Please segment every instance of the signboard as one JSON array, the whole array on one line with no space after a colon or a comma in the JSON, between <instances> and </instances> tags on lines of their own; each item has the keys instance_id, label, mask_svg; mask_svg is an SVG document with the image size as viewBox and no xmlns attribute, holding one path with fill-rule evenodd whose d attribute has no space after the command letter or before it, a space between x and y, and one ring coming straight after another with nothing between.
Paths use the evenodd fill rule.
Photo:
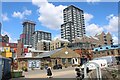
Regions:
<instances>
[{"instance_id":1,"label":"signboard","mask_svg":"<svg viewBox=\"0 0 120 80\"><path fill-rule=\"evenodd\" d=\"M12 53L10 52L8 53L6 53L6 57L9 57L7 58L12 57Z\"/></svg>"},{"instance_id":2,"label":"signboard","mask_svg":"<svg viewBox=\"0 0 120 80\"><path fill-rule=\"evenodd\" d=\"M28 53L28 48L24 48L24 53Z\"/></svg>"},{"instance_id":3,"label":"signboard","mask_svg":"<svg viewBox=\"0 0 120 80\"><path fill-rule=\"evenodd\" d=\"M10 52L10 47L4 47L5 52Z\"/></svg>"},{"instance_id":4,"label":"signboard","mask_svg":"<svg viewBox=\"0 0 120 80\"><path fill-rule=\"evenodd\" d=\"M25 57L32 57L32 53L25 53Z\"/></svg>"}]
</instances>

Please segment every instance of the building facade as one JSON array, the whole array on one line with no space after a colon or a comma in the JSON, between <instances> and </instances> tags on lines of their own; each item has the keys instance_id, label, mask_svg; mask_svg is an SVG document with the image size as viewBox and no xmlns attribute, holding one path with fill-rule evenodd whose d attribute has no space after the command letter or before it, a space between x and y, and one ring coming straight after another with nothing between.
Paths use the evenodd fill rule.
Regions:
<instances>
[{"instance_id":1,"label":"building facade","mask_svg":"<svg viewBox=\"0 0 120 80\"><path fill-rule=\"evenodd\" d=\"M93 51L93 58L107 56L120 56L120 44L115 44L117 45L107 45L99 47L94 48Z\"/></svg>"},{"instance_id":2,"label":"building facade","mask_svg":"<svg viewBox=\"0 0 120 80\"><path fill-rule=\"evenodd\" d=\"M106 35L104 32L100 32L102 33L99 33L94 36L90 36L84 35L84 37L79 38L75 38L73 41L73 43L82 42L86 42L91 43L92 48L98 47L106 45L113 45L113 40L111 34L108 32Z\"/></svg>"},{"instance_id":3,"label":"building facade","mask_svg":"<svg viewBox=\"0 0 120 80\"><path fill-rule=\"evenodd\" d=\"M63 10L63 14L64 22L61 26L61 38L66 39L68 39L71 43L72 41L75 37L80 37L84 36L85 32L84 16L84 14L83 10L80 9L72 5L69 6Z\"/></svg>"},{"instance_id":4,"label":"building facade","mask_svg":"<svg viewBox=\"0 0 120 80\"><path fill-rule=\"evenodd\" d=\"M23 52L23 45L21 41L19 39L18 41L17 45L18 43L17 48L17 57L21 57Z\"/></svg>"},{"instance_id":5,"label":"building facade","mask_svg":"<svg viewBox=\"0 0 120 80\"><path fill-rule=\"evenodd\" d=\"M56 50L56 49L64 47L64 44L69 44L70 42L68 40L64 39L60 39L56 38L58 39L51 41L50 46L50 47L51 52L52 50Z\"/></svg>"},{"instance_id":6,"label":"building facade","mask_svg":"<svg viewBox=\"0 0 120 80\"><path fill-rule=\"evenodd\" d=\"M113 41L112 36L109 32L106 34L104 32L100 33L99 33L94 36L97 37L99 40L99 47L105 45L113 45Z\"/></svg>"},{"instance_id":7,"label":"building facade","mask_svg":"<svg viewBox=\"0 0 120 80\"><path fill-rule=\"evenodd\" d=\"M63 68L64 67L69 67L74 65L78 66L80 63L80 58L79 54L78 54L69 48L65 47L64 48L58 49L52 51L41 53L37 56L33 57L24 57L18 58L19 61L19 65L20 69L25 66L29 69L31 69L33 67L35 69L42 69L42 70L47 66L49 66L53 69L54 66L58 64L61 64Z\"/></svg>"},{"instance_id":8,"label":"building facade","mask_svg":"<svg viewBox=\"0 0 120 80\"><path fill-rule=\"evenodd\" d=\"M93 49L91 48L98 47L99 43L99 39L96 37L92 36L88 36L84 35L86 36L79 38L75 38L73 41L73 43L90 43L91 47L89 47L89 48Z\"/></svg>"},{"instance_id":9,"label":"building facade","mask_svg":"<svg viewBox=\"0 0 120 80\"><path fill-rule=\"evenodd\" d=\"M36 50L37 48L37 43L42 40L46 40L51 41L51 33L42 31L36 31L33 33L32 40L32 45Z\"/></svg>"},{"instance_id":10,"label":"building facade","mask_svg":"<svg viewBox=\"0 0 120 80\"><path fill-rule=\"evenodd\" d=\"M0 35L0 42L7 43L9 43L9 36L7 35L3 35L5 36Z\"/></svg>"},{"instance_id":11,"label":"building facade","mask_svg":"<svg viewBox=\"0 0 120 80\"><path fill-rule=\"evenodd\" d=\"M67 46L70 48L80 55L80 59L81 58L85 57L84 58L92 59L92 53L91 55L92 51L93 44L89 42L74 42L76 43L71 43ZM82 61L82 60L81 59L81 61Z\"/></svg>"},{"instance_id":12,"label":"building facade","mask_svg":"<svg viewBox=\"0 0 120 80\"><path fill-rule=\"evenodd\" d=\"M37 50L46 51L50 51L50 42L52 41L48 40L40 40L42 41L38 41L37 46Z\"/></svg>"},{"instance_id":13,"label":"building facade","mask_svg":"<svg viewBox=\"0 0 120 80\"><path fill-rule=\"evenodd\" d=\"M21 40L24 45L32 45L32 36L35 30L35 24L36 26L35 22L31 21L25 21L22 23L23 27L23 32L20 36Z\"/></svg>"}]
</instances>

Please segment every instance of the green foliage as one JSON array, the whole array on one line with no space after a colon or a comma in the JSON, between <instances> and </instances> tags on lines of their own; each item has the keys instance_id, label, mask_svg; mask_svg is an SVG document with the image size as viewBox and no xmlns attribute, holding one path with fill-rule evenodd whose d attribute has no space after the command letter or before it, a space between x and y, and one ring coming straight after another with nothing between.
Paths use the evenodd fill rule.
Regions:
<instances>
[{"instance_id":1,"label":"green foliage","mask_svg":"<svg viewBox=\"0 0 120 80\"><path fill-rule=\"evenodd\" d=\"M23 68L22 66L22 70L26 72L28 71L27 67L25 65Z\"/></svg>"}]
</instances>

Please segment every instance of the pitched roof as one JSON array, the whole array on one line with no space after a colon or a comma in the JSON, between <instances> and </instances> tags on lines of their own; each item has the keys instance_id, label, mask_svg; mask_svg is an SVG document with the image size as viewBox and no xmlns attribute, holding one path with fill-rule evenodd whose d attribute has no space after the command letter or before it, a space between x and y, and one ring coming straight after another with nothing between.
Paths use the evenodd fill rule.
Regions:
<instances>
[{"instance_id":1,"label":"pitched roof","mask_svg":"<svg viewBox=\"0 0 120 80\"><path fill-rule=\"evenodd\" d=\"M62 49L58 49L51 51L42 53L39 55L35 57L37 57L44 58L42 57L47 57L51 56L51 55L56 53L57 52L61 50Z\"/></svg>"},{"instance_id":2,"label":"pitched roof","mask_svg":"<svg viewBox=\"0 0 120 80\"><path fill-rule=\"evenodd\" d=\"M42 53L36 57L39 58L37 57L42 58L47 57L56 58L56 57L63 58L70 58L75 57L79 57L81 56L69 48L68 47L64 47L64 48L54 50L49 52L43 53ZM68 52L68 54L65 53Z\"/></svg>"}]
</instances>

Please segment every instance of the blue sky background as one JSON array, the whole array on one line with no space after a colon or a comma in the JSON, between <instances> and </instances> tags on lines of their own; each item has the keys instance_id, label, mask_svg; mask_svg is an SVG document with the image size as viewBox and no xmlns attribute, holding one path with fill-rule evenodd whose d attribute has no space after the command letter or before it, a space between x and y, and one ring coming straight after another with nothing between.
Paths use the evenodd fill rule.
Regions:
<instances>
[{"instance_id":1,"label":"blue sky background","mask_svg":"<svg viewBox=\"0 0 120 80\"><path fill-rule=\"evenodd\" d=\"M47 31L52 33L52 38L56 37L57 35L59 38L60 34L60 29L56 30L45 26L46 25L42 25L42 23L39 19L38 21L39 16L41 16L41 13L37 11L41 8L37 6L39 5L36 5L31 2L3 2L2 5L2 14L4 17L4 18L7 17L7 19L5 20L2 20L2 34L8 34L11 38L11 42L15 42L15 41L20 38L19 37L23 30L22 25L22 21L26 19L31 20L35 22L36 22L36 30L40 30ZM84 10L84 13L91 14L93 17L87 22L86 20L86 29L88 26L89 28L91 24L93 24L97 25L98 28L102 28L107 25L109 25L110 20L107 20L106 17L111 15L112 13L112 17L116 16L117 18L118 12L118 3L116 2L99 2L95 3L81 2L50 2L52 3L47 3L53 5L54 5L54 7L60 6L60 5L64 6L68 6L72 4L81 9ZM12 16L14 12L21 12L21 13L25 11L26 10L31 10L31 14L29 15L25 15L24 18L21 19L17 17L14 17ZM117 39L117 30L113 31L108 30L105 28L104 27L103 31L108 32L108 31L112 34L115 39ZM88 34L86 35L89 35L90 31L86 30ZM57 27L56 25L56 29L58 26L60 27L60 25L58 25ZM53 22L55 23L54 19ZM94 35L92 34L91 34L92 36ZM49 15L49 10L48 13ZM3 17L1 18L3 19ZM114 27L113 25L112 27ZM94 30L93 31L94 33Z\"/></svg>"}]
</instances>

